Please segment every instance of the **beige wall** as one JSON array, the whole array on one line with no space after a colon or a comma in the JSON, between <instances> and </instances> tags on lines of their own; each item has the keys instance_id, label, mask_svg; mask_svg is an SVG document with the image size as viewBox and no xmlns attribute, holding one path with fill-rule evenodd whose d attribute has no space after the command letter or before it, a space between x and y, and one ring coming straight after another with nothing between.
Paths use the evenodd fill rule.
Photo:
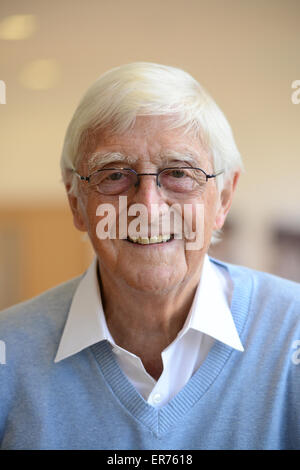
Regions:
<instances>
[{"instance_id":1,"label":"beige wall","mask_svg":"<svg viewBox=\"0 0 300 470\"><path fill-rule=\"evenodd\" d=\"M17 217L17 212L32 213L36 205L41 206L66 209L64 189L60 181L59 160L65 130L79 99L88 85L109 68L125 63L140 60L174 65L187 70L207 88L228 117L244 160L246 171L240 181L232 212L235 230L231 235L231 249L225 253L229 259L256 268L276 272L275 260L279 247L272 244L272 227L281 225L298 233L300 222L300 157L299 143L300 105L291 104L292 81L300 78L300 0L151 0L56 0L52 2L2 0L0 6L0 23L6 16L20 13L35 15L36 29L32 36L20 41L0 40L0 79L6 82L6 104L0 104L0 204L2 208L2 226L5 226L9 211ZM42 90L33 90L23 85L30 62L41 59L51 59L52 69L45 74L54 74L52 87ZM45 282L36 277L36 287L31 287L20 297L25 297L82 270L81 261L68 272L67 262L51 268L46 257L39 268L45 271ZM61 227L55 223L50 238L54 244L66 243L57 236ZM26 273L34 269L29 258ZM39 79L39 72L35 72L35 80ZM74 257L86 256L74 252ZM40 244L40 250L45 251L45 246Z\"/></svg>"},{"instance_id":2,"label":"beige wall","mask_svg":"<svg viewBox=\"0 0 300 470\"><path fill-rule=\"evenodd\" d=\"M46 205L36 206L24 206L16 208L0 208L0 308L4 308L17 302L28 299L58 284L74 277L83 272L88 266L94 255L90 244L85 235L78 231L73 227L71 214L66 205Z\"/></svg>"}]
</instances>

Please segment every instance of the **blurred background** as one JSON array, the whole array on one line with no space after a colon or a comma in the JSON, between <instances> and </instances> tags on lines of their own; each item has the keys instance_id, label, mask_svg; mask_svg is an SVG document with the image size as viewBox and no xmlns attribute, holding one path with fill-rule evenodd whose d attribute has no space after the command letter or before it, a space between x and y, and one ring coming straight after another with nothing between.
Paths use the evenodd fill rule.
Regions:
<instances>
[{"instance_id":1,"label":"blurred background","mask_svg":"<svg viewBox=\"0 0 300 470\"><path fill-rule=\"evenodd\" d=\"M300 78L300 4L298 0L126 0L0 0L0 309L29 298L84 271L94 256L88 241L74 228L60 174L59 162L65 131L79 100L89 85L102 73L115 66L134 61L149 61L180 67L192 74L211 94L224 112L230 122L245 165L230 215L224 228L223 241L210 250L212 255L221 259L300 281L300 104L292 103L292 83Z\"/></svg>"}]
</instances>

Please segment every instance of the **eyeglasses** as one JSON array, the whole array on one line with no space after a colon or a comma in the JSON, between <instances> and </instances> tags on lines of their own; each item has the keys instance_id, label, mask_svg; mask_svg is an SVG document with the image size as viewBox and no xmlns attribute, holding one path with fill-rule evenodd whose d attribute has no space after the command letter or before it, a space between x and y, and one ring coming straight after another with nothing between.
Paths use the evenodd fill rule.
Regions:
<instances>
[{"instance_id":1,"label":"eyeglasses","mask_svg":"<svg viewBox=\"0 0 300 470\"><path fill-rule=\"evenodd\" d=\"M107 168L97 170L88 176L82 176L73 170L76 175L83 181L87 182L91 190L94 190L104 195L118 195L128 193L131 189L139 186L141 176L155 176L157 186L161 188L167 193L174 196L193 195L200 195L204 190L208 180L216 177L224 172L224 169L214 174L208 174L203 170L199 168L187 167L171 167L162 169L157 173L138 173L134 170L130 168Z\"/></svg>"}]
</instances>

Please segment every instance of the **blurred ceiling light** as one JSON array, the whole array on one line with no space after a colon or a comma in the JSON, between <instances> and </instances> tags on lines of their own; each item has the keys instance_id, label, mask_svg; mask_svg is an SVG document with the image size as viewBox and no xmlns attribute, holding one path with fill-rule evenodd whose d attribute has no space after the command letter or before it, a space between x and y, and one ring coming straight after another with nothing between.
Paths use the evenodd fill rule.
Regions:
<instances>
[{"instance_id":1,"label":"blurred ceiling light","mask_svg":"<svg viewBox=\"0 0 300 470\"><path fill-rule=\"evenodd\" d=\"M36 31L37 23L36 16L31 14L25 15L14 15L5 17L0 23L0 39L9 40L19 40L26 39L32 35Z\"/></svg>"},{"instance_id":2,"label":"blurred ceiling light","mask_svg":"<svg viewBox=\"0 0 300 470\"><path fill-rule=\"evenodd\" d=\"M20 81L23 86L35 90L45 90L54 87L58 81L59 75L59 67L56 61L52 59L41 59L32 61L24 65L20 73L19 78Z\"/></svg>"}]
</instances>

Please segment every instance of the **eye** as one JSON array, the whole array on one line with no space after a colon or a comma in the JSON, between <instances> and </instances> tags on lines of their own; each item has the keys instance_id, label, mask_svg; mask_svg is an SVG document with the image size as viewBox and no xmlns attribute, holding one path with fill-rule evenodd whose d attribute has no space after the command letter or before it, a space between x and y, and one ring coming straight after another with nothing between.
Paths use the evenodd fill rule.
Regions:
<instances>
[{"instance_id":1,"label":"eye","mask_svg":"<svg viewBox=\"0 0 300 470\"><path fill-rule=\"evenodd\" d=\"M124 175L123 173L119 172L115 172L111 174L108 177L109 179L113 181L117 181L121 179Z\"/></svg>"},{"instance_id":2,"label":"eye","mask_svg":"<svg viewBox=\"0 0 300 470\"><path fill-rule=\"evenodd\" d=\"M97 191L103 194L109 194L113 195L120 194L127 191L134 185L136 176L132 172L127 169L105 169L104 171L100 171L96 173L90 181L91 187L95 187Z\"/></svg>"},{"instance_id":3,"label":"eye","mask_svg":"<svg viewBox=\"0 0 300 470\"><path fill-rule=\"evenodd\" d=\"M175 178L181 178L185 176L186 176L186 174L184 170L183 170L177 169L179 170L173 170L170 172L170 176L174 177Z\"/></svg>"}]
</instances>

